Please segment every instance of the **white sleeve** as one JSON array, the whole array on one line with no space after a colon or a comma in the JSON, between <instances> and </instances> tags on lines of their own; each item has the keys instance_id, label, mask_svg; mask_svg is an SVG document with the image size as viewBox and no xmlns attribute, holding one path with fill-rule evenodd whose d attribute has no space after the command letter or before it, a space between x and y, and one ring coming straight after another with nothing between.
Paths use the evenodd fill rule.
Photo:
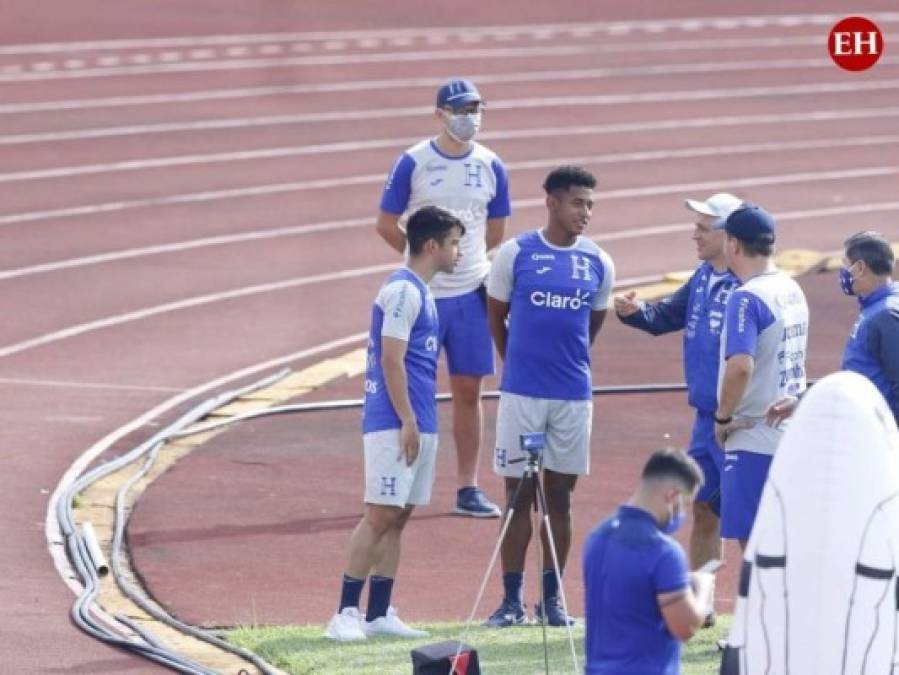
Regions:
<instances>
[{"instance_id":1,"label":"white sleeve","mask_svg":"<svg viewBox=\"0 0 899 675\"><path fill-rule=\"evenodd\" d=\"M499 248L492 264L488 279L487 292L489 296L502 302L509 302L511 298L514 284L514 263L520 248L517 241L513 239L506 242Z\"/></svg>"},{"instance_id":2,"label":"white sleeve","mask_svg":"<svg viewBox=\"0 0 899 675\"><path fill-rule=\"evenodd\" d=\"M610 297L615 285L615 269L614 264L611 258L604 250L600 249L599 255L604 271L604 275L602 283L597 291L592 304L592 310L599 311L608 309Z\"/></svg>"},{"instance_id":3,"label":"white sleeve","mask_svg":"<svg viewBox=\"0 0 899 675\"><path fill-rule=\"evenodd\" d=\"M421 310L421 295L415 285L408 281L401 280L392 282L383 286L377 297L376 302L385 314L381 331L382 336L400 339L408 342L412 328Z\"/></svg>"}]
</instances>

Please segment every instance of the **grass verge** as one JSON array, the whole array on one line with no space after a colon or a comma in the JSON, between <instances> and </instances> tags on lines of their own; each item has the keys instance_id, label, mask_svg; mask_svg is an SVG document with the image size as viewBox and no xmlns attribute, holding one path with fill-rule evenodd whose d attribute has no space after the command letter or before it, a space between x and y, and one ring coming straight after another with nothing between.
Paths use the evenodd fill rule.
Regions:
<instances>
[{"instance_id":1,"label":"grass verge","mask_svg":"<svg viewBox=\"0 0 899 675\"><path fill-rule=\"evenodd\" d=\"M416 640L381 638L353 643L337 643L324 637L322 626L245 627L228 632L228 640L256 653L273 665L293 675L364 675L375 673L382 675L408 675L411 671L410 650L421 645L462 637L463 624L419 624L414 626L431 632L430 637ZM537 626L516 627L499 630L473 626L466 639L467 643L477 649L482 671L487 675L527 675L545 673L541 627ZM682 658L682 675L714 675L718 673L720 658L715 642L725 636L731 618L724 615L712 629L702 631L684 647ZM552 628L547 630L550 673L572 672L572 661L567 633L564 629ZM583 673L583 627L575 629L574 635L579 664Z\"/></svg>"}]
</instances>

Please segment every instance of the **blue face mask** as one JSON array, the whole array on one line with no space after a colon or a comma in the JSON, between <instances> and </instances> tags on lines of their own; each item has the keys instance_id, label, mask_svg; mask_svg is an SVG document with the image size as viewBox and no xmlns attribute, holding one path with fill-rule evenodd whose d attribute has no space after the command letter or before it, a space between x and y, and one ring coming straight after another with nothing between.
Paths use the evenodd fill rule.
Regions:
<instances>
[{"instance_id":1,"label":"blue face mask","mask_svg":"<svg viewBox=\"0 0 899 675\"><path fill-rule=\"evenodd\" d=\"M848 268L844 267L839 267L838 273L840 286L843 293L849 296L853 296L856 295L852 287L853 280Z\"/></svg>"},{"instance_id":2,"label":"blue face mask","mask_svg":"<svg viewBox=\"0 0 899 675\"><path fill-rule=\"evenodd\" d=\"M667 523L660 528L663 533L671 535L677 532L685 522L686 518L686 514L682 506L676 508L673 514L669 519Z\"/></svg>"}]
</instances>

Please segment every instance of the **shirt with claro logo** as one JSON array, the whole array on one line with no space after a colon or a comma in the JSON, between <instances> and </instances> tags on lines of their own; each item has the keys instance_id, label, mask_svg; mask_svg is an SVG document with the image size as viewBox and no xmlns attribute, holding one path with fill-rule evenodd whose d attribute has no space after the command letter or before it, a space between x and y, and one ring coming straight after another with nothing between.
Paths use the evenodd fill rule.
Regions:
<instances>
[{"instance_id":1,"label":"shirt with claro logo","mask_svg":"<svg viewBox=\"0 0 899 675\"><path fill-rule=\"evenodd\" d=\"M616 274L612 259L590 239L579 237L571 247L559 247L548 243L538 230L505 242L500 248L494 260L488 282L488 295L510 305L508 336L501 385L502 391L530 397L566 400L584 400L592 397L589 329L591 312L607 309Z\"/></svg>"}]
</instances>

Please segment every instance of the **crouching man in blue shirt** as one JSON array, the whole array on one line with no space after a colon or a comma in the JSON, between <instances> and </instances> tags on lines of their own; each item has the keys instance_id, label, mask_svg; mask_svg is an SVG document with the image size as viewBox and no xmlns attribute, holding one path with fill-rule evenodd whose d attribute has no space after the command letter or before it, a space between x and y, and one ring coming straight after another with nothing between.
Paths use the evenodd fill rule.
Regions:
<instances>
[{"instance_id":1,"label":"crouching man in blue shirt","mask_svg":"<svg viewBox=\"0 0 899 675\"><path fill-rule=\"evenodd\" d=\"M684 550L671 536L684 522L688 507L703 482L702 471L694 460L682 450L655 451L644 467L639 487L631 499L591 533L585 544L583 558L585 602L586 675L679 675L681 642L690 639L701 626L712 608L714 578L710 573L689 572Z\"/></svg>"}]
</instances>

